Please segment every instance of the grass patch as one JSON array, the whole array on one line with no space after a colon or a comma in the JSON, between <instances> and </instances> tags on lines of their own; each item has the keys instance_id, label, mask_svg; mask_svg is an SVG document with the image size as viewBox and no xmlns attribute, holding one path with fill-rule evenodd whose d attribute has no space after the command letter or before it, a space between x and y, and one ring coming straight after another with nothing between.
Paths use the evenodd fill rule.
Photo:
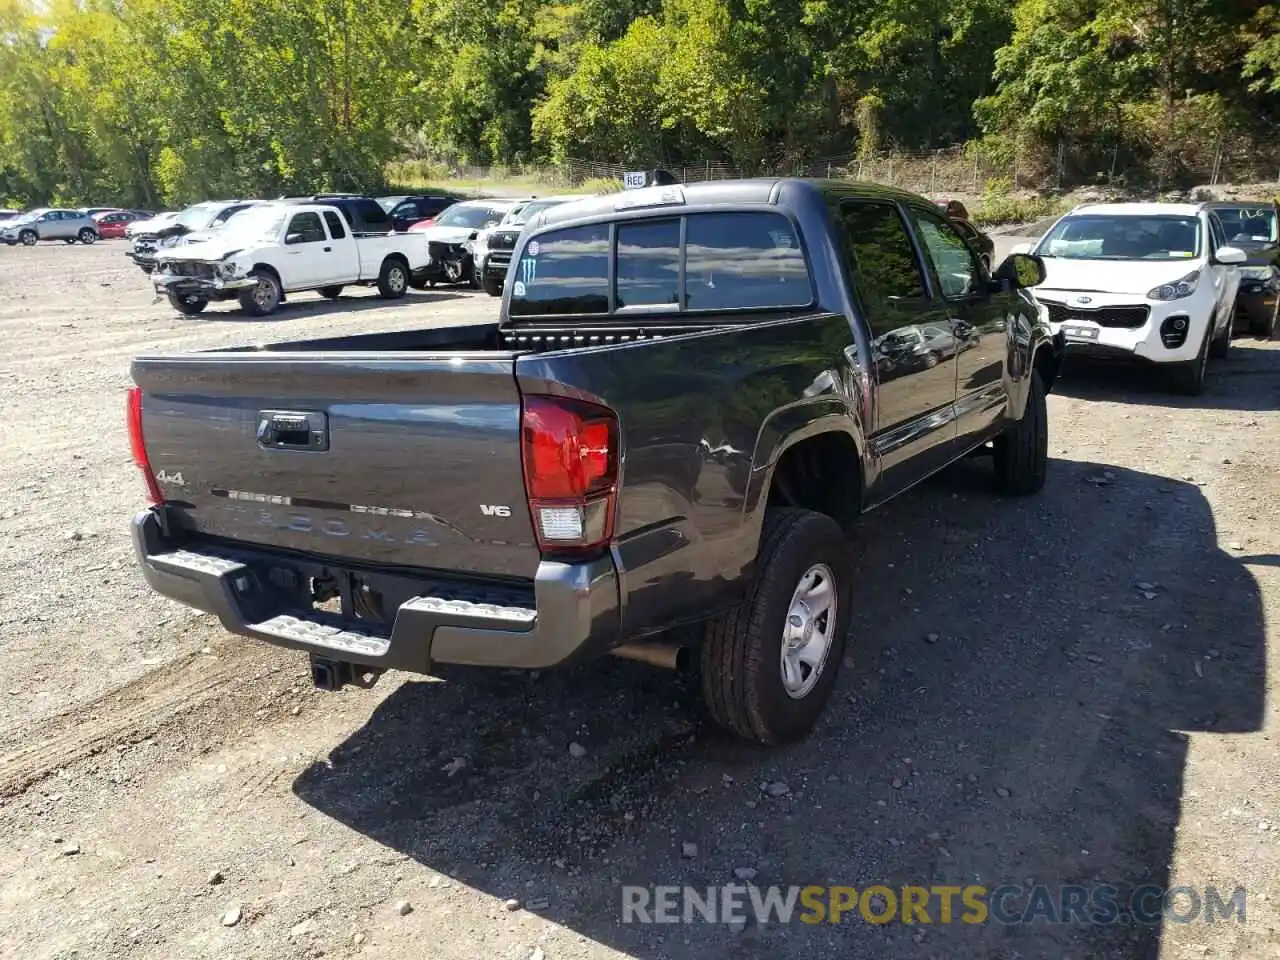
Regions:
<instances>
[{"instance_id":1,"label":"grass patch","mask_svg":"<svg viewBox=\"0 0 1280 960\"><path fill-rule=\"evenodd\" d=\"M577 185L571 185L552 171L542 170L536 171L497 167L489 168L482 177L456 177L447 165L425 161L407 160L388 163L386 175L394 193L437 193L460 197L511 196L534 194L540 196L563 194L593 194L621 188L621 182L597 179Z\"/></svg>"},{"instance_id":2,"label":"grass patch","mask_svg":"<svg viewBox=\"0 0 1280 960\"><path fill-rule=\"evenodd\" d=\"M987 196L971 208L971 215L974 222L984 228L1009 224L1020 224L1059 216L1067 211L1071 205L1061 198L1044 198L1040 197L1022 198L1006 196Z\"/></svg>"}]
</instances>

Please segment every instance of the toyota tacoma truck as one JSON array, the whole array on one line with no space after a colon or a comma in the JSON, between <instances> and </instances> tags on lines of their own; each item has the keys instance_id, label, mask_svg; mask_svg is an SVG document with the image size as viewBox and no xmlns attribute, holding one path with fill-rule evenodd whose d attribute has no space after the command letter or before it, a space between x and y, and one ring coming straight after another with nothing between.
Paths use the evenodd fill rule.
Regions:
<instances>
[{"instance_id":1,"label":"toyota tacoma truck","mask_svg":"<svg viewBox=\"0 0 1280 960\"><path fill-rule=\"evenodd\" d=\"M256 317L272 314L289 293L314 289L329 300L338 297L346 285L376 285L383 298L396 299L407 293L411 272L426 264L426 244L416 237L389 233L355 234L343 208L325 203L274 202L260 204L242 212L209 238L161 252L152 275L156 295L167 297L173 308L186 315L200 314L211 301L237 299L243 310Z\"/></svg>"},{"instance_id":2,"label":"toyota tacoma truck","mask_svg":"<svg viewBox=\"0 0 1280 960\"><path fill-rule=\"evenodd\" d=\"M521 231L497 322L135 358L126 412L134 455L152 502L132 523L137 555L148 583L162 594L216 615L229 631L309 653L313 680L323 688L371 684L387 668L424 674L439 664L541 669L608 654L699 671L709 714L729 731L768 745L800 738L814 725L836 681L857 596L847 536L857 518L966 454L990 453L998 486L1011 495L1035 494L1046 482L1047 398L1062 352L1026 289L1043 279L1043 262L1031 255L1012 255L992 273L932 202L904 191L824 181L764 179L643 188L544 209Z\"/></svg>"}]
</instances>

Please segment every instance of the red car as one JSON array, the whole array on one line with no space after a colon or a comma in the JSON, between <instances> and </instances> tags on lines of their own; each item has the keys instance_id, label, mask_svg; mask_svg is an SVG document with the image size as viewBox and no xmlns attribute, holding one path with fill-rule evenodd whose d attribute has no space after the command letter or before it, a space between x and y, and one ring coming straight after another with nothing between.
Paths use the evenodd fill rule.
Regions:
<instances>
[{"instance_id":1,"label":"red car","mask_svg":"<svg viewBox=\"0 0 1280 960\"><path fill-rule=\"evenodd\" d=\"M101 239L123 239L125 235L125 228L127 224L135 220L140 219L140 215L132 211L120 210L98 213L94 218Z\"/></svg>"}]
</instances>

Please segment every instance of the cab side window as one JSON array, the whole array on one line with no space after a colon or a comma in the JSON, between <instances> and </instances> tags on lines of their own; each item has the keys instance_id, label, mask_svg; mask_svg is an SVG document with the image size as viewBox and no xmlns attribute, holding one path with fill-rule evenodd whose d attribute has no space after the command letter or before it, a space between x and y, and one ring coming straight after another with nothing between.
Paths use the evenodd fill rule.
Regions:
<instances>
[{"instance_id":1,"label":"cab side window","mask_svg":"<svg viewBox=\"0 0 1280 960\"><path fill-rule=\"evenodd\" d=\"M982 290L982 275L979 263L969 246L951 223L928 212L912 209L912 215L918 231L939 282L940 289L944 297L951 299L972 296Z\"/></svg>"},{"instance_id":2,"label":"cab side window","mask_svg":"<svg viewBox=\"0 0 1280 960\"><path fill-rule=\"evenodd\" d=\"M328 227L331 238L336 240L345 238L346 233L340 218L336 211L324 211L324 220Z\"/></svg>"},{"instance_id":3,"label":"cab side window","mask_svg":"<svg viewBox=\"0 0 1280 960\"><path fill-rule=\"evenodd\" d=\"M851 276L852 284L874 333L879 336L902 326L900 304L907 302L921 303L927 299L922 268L903 219L896 205L889 201L844 201L838 209L840 232Z\"/></svg>"}]
</instances>

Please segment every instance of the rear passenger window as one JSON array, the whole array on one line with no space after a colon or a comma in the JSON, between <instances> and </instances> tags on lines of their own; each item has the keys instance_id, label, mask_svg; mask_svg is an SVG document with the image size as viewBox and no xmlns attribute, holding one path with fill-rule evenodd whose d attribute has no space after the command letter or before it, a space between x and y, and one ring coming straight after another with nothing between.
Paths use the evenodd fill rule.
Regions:
<instances>
[{"instance_id":1,"label":"rear passenger window","mask_svg":"<svg viewBox=\"0 0 1280 960\"><path fill-rule=\"evenodd\" d=\"M609 224L601 223L547 233L527 245L519 262L512 267L512 294L509 311L512 316L530 316L568 314L606 314L609 309L609 271L610 239Z\"/></svg>"},{"instance_id":2,"label":"rear passenger window","mask_svg":"<svg viewBox=\"0 0 1280 960\"><path fill-rule=\"evenodd\" d=\"M663 221L644 221L620 224L617 229L616 278L617 308L659 305L678 306L680 225L678 220Z\"/></svg>"},{"instance_id":3,"label":"rear passenger window","mask_svg":"<svg viewBox=\"0 0 1280 960\"><path fill-rule=\"evenodd\" d=\"M685 308L691 310L729 310L754 308L807 306L813 300L804 255L790 222L781 214L743 212L691 215L686 222L686 283Z\"/></svg>"},{"instance_id":4,"label":"rear passenger window","mask_svg":"<svg viewBox=\"0 0 1280 960\"><path fill-rule=\"evenodd\" d=\"M843 203L839 210L845 249L854 277L854 287L870 313L876 314L886 305L899 300L923 299L926 295L919 263L905 225L895 205L881 202L856 201Z\"/></svg>"},{"instance_id":5,"label":"rear passenger window","mask_svg":"<svg viewBox=\"0 0 1280 960\"><path fill-rule=\"evenodd\" d=\"M325 221L329 229L330 236L335 240L344 238L346 233L340 218L336 212L332 211L325 211L324 216Z\"/></svg>"}]
</instances>

